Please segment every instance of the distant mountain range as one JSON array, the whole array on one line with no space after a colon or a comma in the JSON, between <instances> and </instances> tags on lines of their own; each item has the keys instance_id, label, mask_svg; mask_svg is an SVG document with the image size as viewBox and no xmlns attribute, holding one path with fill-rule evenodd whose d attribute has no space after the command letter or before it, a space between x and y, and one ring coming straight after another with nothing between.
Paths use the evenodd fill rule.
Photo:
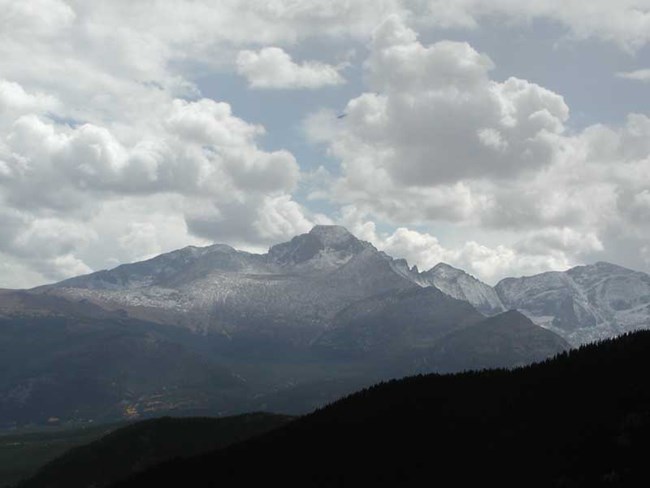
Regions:
<instances>
[{"instance_id":1,"label":"distant mountain range","mask_svg":"<svg viewBox=\"0 0 650 488\"><path fill-rule=\"evenodd\" d=\"M337 226L316 226L308 233L272 247L266 254L252 254L219 244L203 248L189 247L147 260L25 291L4 290L0 295L0 425L52 419L77 420L122 416L155 415L168 411L231 412L290 403L289 413L300 413L375 381L422 372L521 366L557 354L576 344L650 326L650 275L603 263L530 277L505 279L493 288L462 271L442 263L423 273L402 259L395 259ZM322 385L327 395L316 398L310 385Z\"/></svg>"},{"instance_id":2,"label":"distant mountain range","mask_svg":"<svg viewBox=\"0 0 650 488\"><path fill-rule=\"evenodd\" d=\"M559 334L575 345L646 327L650 316L650 275L603 262L574 268L564 272L549 272L529 277L504 279L493 288L463 271L442 263L423 273L409 266L405 260L392 258L338 226L316 226L308 233L272 247L267 254L252 254L219 244L203 248L189 247L148 260L86 275L36 289L40 293L60 296L73 301L87 300L109 310L121 310L133 317L223 334L245 336L248 330L258 337L262 331L298 343L312 342L331 324L338 312L357 301L386 292L433 286L451 297L467 302L487 317L512 309L520 310L534 322Z\"/></svg>"}]
</instances>

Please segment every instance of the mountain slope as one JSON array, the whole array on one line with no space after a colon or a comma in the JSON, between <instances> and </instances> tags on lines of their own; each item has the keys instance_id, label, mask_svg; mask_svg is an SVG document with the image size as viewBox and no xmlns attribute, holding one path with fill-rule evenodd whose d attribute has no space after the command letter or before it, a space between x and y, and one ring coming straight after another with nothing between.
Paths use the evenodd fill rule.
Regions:
<instances>
[{"instance_id":1,"label":"mountain slope","mask_svg":"<svg viewBox=\"0 0 650 488\"><path fill-rule=\"evenodd\" d=\"M647 486L650 479L646 466L646 446L650 431L650 387L644 375L650 367L650 332L639 333L571 352L548 362L512 371L504 370L446 376L421 376L382 384L349 397L274 432L218 452L162 466L117 485L123 488L145 486L181 486L192 478L197 486L254 486L261 483L288 487L331 486L420 486L434 482L441 486L560 487Z\"/></svg>"},{"instance_id":2,"label":"mountain slope","mask_svg":"<svg viewBox=\"0 0 650 488\"><path fill-rule=\"evenodd\" d=\"M452 298L433 287L427 287L383 294L355 303L338 314L335 324L315 342L312 357L347 359L349 367L348 371L340 371L334 376L258 398L252 405L257 409L296 413L309 412L356 390L382 380L422 373L460 372L465 370L501 367L512 368L544 360L569 349L569 344L558 335L535 324L519 312L509 311L486 319L466 302ZM296 409L306 401L311 408Z\"/></svg>"},{"instance_id":3,"label":"mountain slope","mask_svg":"<svg viewBox=\"0 0 650 488\"><path fill-rule=\"evenodd\" d=\"M477 324L453 332L447 335L431 348L426 357L428 366L432 371L451 372L492 368L517 367L545 360L569 349L570 345L558 335L535 324L522 314L516 311L509 311L486 319Z\"/></svg>"},{"instance_id":4,"label":"mountain slope","mask_svg":"<svg viewBox=\"0 0 650 488\"><path fill-rule=\"evenodd\" d=\"M426 348L453 330L478 322L484 318L469 303L450 297L434 287L418 288L383 293L354 303L337 314L332 327L319 338L316 344L322 347L359 354L392 355L415 349Z\"/></svg>"},{"instance_id":5,"label":"mountain slope","mask_svg":"<svg viewBox=\"0 0 650 488\"><path fill-rule=\"evenodd\" d=\"M177 329L135 320L106 312L93 305L69 303L62 299L50 296L44 297L24 292L14 298L10 314L7 307L0 317L0 427L36 422L43 423L53 417L62 421L111 419L139 415L152 415L179 410L230 409L235 399L246 393L246 385L225 366L198 353L192 342L201 339ZM28 303L29 313L20 309Z\"/></svg>"},{"instance_id":6,"label":"mountain slope","mask_svg":"<svg viewBox=\"0 0 650 488\"><path fill-rule=\"evenodd\" d=\"M496 285L496 289L503 303L510 308L515 308L523 312L535 322L559 333L573 344L579 344L610 337L626 332L650 326L650 275L607 263L600 262L593 265L576 267L564 272L549 272L529 277L504 279Z\"/></svg>"}]
</instances>

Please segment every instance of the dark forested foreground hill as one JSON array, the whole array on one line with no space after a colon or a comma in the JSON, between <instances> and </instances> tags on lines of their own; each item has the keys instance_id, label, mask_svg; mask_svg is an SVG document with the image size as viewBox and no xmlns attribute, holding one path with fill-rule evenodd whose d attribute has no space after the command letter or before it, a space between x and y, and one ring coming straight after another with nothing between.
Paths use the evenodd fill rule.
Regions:
<instances>
[{"instance_id":1,"label":"dark forested foreground hill","mask_svg":"<svg viewBox=\"0 0 650 488\"><path fill-rule=\"evenodd\" d=\"M650 382L646 381L650 365L650 332L641 332L567 353L544 363L513 371L501 370L443 376L437 375L419 376L382 384L360 392L268 434L210 454L165 464L122 483L119 487L252 486L256 483L281 486L494 486L559 487L648 486L650 475L645 467L650 438Z\"/></svg>"}]
</instances>

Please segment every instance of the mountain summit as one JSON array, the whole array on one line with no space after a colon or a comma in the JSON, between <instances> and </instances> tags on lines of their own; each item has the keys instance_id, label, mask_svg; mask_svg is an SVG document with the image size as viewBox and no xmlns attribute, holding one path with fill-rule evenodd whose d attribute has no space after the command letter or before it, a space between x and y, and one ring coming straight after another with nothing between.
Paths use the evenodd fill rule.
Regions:
<instances>
[{"instance_id":1,"label":"mountain summit","mask_svg":"<svg viewBox=\"0 0 650 488\"><path fill-rule=\"evenodd\" d=\"M359 240L343 227L339 226L317 225L308 233L294 237L291 241L273 246L268 253L269 260L284 266L289 265L297 265L311 261L315 261L311 264L317 267L330 268L337 267L345 263L355 255L366 249L374 249L371 244Z\"/></svg>"},{"instance_id":2,"label":"mountain summit","mask_svg":"<svg viewBox=\"0 0 650 488\"><path fill-rule=\"evenodd\" d=\"M331 247L338 247L352 241L357 242L361 242L343 226L333 225L315 225L307 235L313 236L326 246Z\"/></svg>"}]
</instances>

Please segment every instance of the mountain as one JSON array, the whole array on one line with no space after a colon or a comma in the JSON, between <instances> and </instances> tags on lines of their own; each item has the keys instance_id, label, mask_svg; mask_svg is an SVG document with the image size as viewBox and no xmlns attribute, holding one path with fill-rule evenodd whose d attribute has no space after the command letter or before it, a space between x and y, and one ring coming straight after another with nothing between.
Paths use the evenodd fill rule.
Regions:
<instances>
[{"instance_id":1,"label":"mountain","mask_svg":"<svg viewBox=\"0 0 650 488\"><path fill-rule=\"evenodd\" d=\"M75 301L87 300L109 310L122 310L131 317L170 324L183 325L194 330L221 334L229 338L278 340L298 344L308 344L320 334L338 311L356 301L379 293L418 286L410 276L412 272L399 260L394 260L368 243L358 240L344 228L336 226L316 226L309 233L272 247L267 254L257 255L235 250L228 246L216 245L205 248L187 248L159 256L150 260L76 278L39 289L41 293L56 295Z\"/></svg>"},{"instance_id":2,"label":"mountain","mask_svg":"<svg viewBox=\"0 0 650 488\"><path fill-rule=\"evenodd\" d=\"M140 321L110 314L93 305L83 304L79 307L51 296L37 296L32 300L29 292L20 292L15 298L14 315L0 316L0 428L32 423L96 421L135 417L177 411L214 412L233 408L233 404L246 393L247 385L227 367L214 358L203 355L194 344L201 339L178 329ZM34 304L28 313L15 311L31 302L38 302L41 309ZM42 298L50 302L48 307L43 307Z\"/></svg>"},{"instance_id":3,"label":"mountain","mask_svg":"<svg viewBox=\"0 0 650 488\"><path fill-rule=\"evenodd\" d=\"M454 299L433 286L424 288L419 287L383 293L357 302L345 308L334 317L333 325L315 342L319 346L346 352L367 355L394 355L428 347L452 331L481 321L483 317L468 302Z\"/></svg>"},{"instance_id":4,"label":"mountain","mask_svg":"<svg viewBox=\"0 0 650 488\"><path fill-rule=\"evenodd\" d=\"M549 272L529 277L515 278L506 278L497 284L496 291L506 307L520 310L535 322L556 332L575 345L615 336L630 331L650 327L650 275L608 263L600 262L593 265L575 267L565 272Z\"/></svg>"},{"instance_id":5,"label":"mountain","mask_svg":"<svg viewBox=\"0 0 650 488\"><path fill-rule=\"evenodd\" d=\"M340 330L342 312L348 307L362 307L363 300L380 301L379 297L433 286L450 297L470 303L477 311L489 316L511 309L520 310L537 324L556 332L575 345L646 327L650 320L650 275L606 263L577 267L565 272L550 272L528 277L503 279L494 289L461 270L442 263L423 273L408 265L405 260L392 258L370 244L356 238L343 227L321 225L304 234L270 248L266 254L251 254L220 244L202 248L190 247L158 256L152 259L78 277L32 290L31 302L55 303L46 297L60 298L66 307L97 306L103 310L143 321L184 327L198 333L220 335L225 342L286 345L306 347L336 333L330 329ZM0 293L0 312L17 307L15 292L4 291Z\"/></svg>"},{"instance_id":6,"label":"mountain","mask_svg":"<svg viewBox=\"0 0 650 488\"><path fill-rule=\"evenodd\" d=\"M431 269L420 274L420 278L423 283L434 286L453 298L466 301L472 304L477 310L485 315L494 315L506 310L495 290L491 287L465 272L461 270L444 263L439 263Z\"/></svg>"},{"instance_id":7,"label":"mountain","mask_svg":"<svg viewBox=\"0 0 650 488\"><path fill-rule=\"evenodd\" d=\"M402 259L394 259L338 226L316 226L309 232L272 247L264 254L252 254L219 244L202 248L190 247L134 263L26 291L2 291L0 299L0 427L59 419L64 423L165 415L170 413L233 414L252 408L277 406L293 413L305 413L355 389L412 372L451 371L454 364L468 364L469 358L430 362L429 351L448 335L479 323L485 318L472 304L493 315L502 307L489 287L463 272L442 264L423 274ZM489 329L506 345L520 339L525 354L517 355L504 346L504 358L492 358L498 365L513 366L555 353L530 334L523 336L514 329ZM472 328L471 333L488 340L480 329ZM467 354L478 354L478 349L466 348ZM512 334L510 342L502 336Z\"/></svg>"},{"instance_id":8,"label":"mountain","mask_svg":"<svg viewBox=\"0 0 650 488\"><path fill-rule=\"evenodd\" d=\"M33 477L19 484L19 488L58 487L66 488L105 487L155 465L174 459L190 457L213 451L267 432L286 424L291 417L259 413L254 413L224 418L172 418L168 417L138 422L116 430L103 437L88 444L71 450L42 467Z\"/></svg>"},{"instance_id":9,"label":"mountain","mask_svg":"<svg viewBox=\"0 0 650 488\"><path fill-rule=\"evenodd\" d=\"M267 254L249 254L224 245L215 245L205 248L190 247L159 256L147 261L124 265L108 271L102 271L41 288L41 292L76 300L84 299L108 309L123 310L130 316L147 320L184 325L195 330L221 333L229 337L249 337L251 332L258 337L264 330L268 337L282 337L297 344L310 343L328 328L338 313L355 302L384 293L434 286L453 298L469 302L482 313L490 315L505 311L494 289L462 271L442 263L423 273L409 267L404 259L393 259L370 244L356 238L343 227L318 225L307 233L270 248Z\"/></svg>"},{"instance_id":10,"label":"mountain","mask_svg":"<svg viewBox=\"0 0 650 488\"><path fill-rule=\"evenodd\" d=\"M270 484L287 487L358 486L423 486L432 482L441 486L558 487L627 487L648 486L650 475L647 469L647 441L650 435L650 386L645 375L650 367L650 332L641 332L575 350L543 363L514 370L498 370L442 376L438 375L417 376L381 384L350 396L272 432L216 452L159 466L115 486L122 488L148 486L169 487L186 485L190 479L202 486L252 486Z\"/></svg>"},{"instance_id":11,"label":"mountain","mask_svg":"<svg viewBox=\"0 0 650 488\"><path fill-rule=\"evenodd\" d=\"M535 324L524 315L516 311L509 311L486 319L474 325L454 331L437 342L424 357L429 370L443 372L524 366L547 359L570 349L570 345L558 335Z\"/></svg>"}]
</instances>

